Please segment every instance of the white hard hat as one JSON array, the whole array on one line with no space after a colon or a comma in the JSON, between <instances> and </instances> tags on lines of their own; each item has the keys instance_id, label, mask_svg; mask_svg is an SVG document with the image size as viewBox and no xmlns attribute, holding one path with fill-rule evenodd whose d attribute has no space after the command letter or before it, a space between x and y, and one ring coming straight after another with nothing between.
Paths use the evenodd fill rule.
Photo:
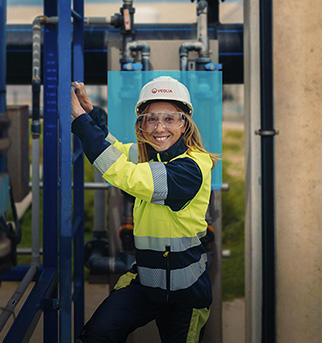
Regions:
<instances>
[{"instance_id":1,"label":"white hard hat","mask_svg":"<svg viewBox=\"0 0 322 343\"><path fill-rule=\"evenodd\" d=\"M174 102L188 114L192 115L193 111L193 106L192 106L189 92L185 85L173 78L168 76L161 76L154 79L143 86L140 93L138 101L135 108L136 115L138 116L150 102L159 100L164 101Z\"/></svg>"}]
</instances>

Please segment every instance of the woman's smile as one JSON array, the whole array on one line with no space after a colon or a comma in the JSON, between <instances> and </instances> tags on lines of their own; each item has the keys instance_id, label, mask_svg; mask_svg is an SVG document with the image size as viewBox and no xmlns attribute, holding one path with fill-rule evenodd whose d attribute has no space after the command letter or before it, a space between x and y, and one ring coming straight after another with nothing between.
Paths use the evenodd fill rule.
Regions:
<instances>
[{"instance_id":1,"label":"woman's smile","mask_svg":"<svg viewBox=\"0 0 322 343\"><path fill-rule=\"evenodd\" d=\"M170 129L164 126L161 121L158 121L155 129L151 132L144 132L144 136L147 140L151 142L156 151L160 152L166 150L178 141L185 129L185 124L181 127L173 127ZM166 102L154 102L149 105L147 109L149 113L150 112L160 113L165 112L175 112L179 110L173 104Z\"/></svg>"}]
</instances>

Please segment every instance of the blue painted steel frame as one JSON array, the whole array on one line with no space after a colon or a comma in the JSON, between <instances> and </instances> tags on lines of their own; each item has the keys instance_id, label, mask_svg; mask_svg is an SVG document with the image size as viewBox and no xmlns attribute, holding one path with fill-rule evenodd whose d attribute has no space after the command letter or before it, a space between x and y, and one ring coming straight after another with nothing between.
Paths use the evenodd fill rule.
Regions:
<instances>
[{"instance_id":1,"label":"blue painted steel frame","mask_svg":"<svg viewBox=\"0 0 322 343\"><path fill-rule=\"evenodd\" d=\"M0 3L0 115L6 111L6 30L5 32L6 24L6 0L2 0ZM8 176L4 177L0 176L2 177L2 181L0 184L0 194L8 194L8 182L7 177ZM0 173L6 172L6 161L5 157L0 155ZM0 215L4 214L2 212L7 210L8 201L5 201L3 205L3 209L1 209Z\"/></svg>"},{"instance_id":2,"label":"blue painted steel frame","mask_svg":"<svg viewBox=\"0 0 322 343\"><path fill-rule=\"evenodd\" d=\"M71 64L71 36L72 32L71 15L71 0L59 0L58 5L58 97L59 135L59 229L60 233L59 242L59 302L60 306L59 327L60 342L72 342L71 330L72 324L72 216L72 208L71 197L72 193L71 174L72 167L71 146Z\"/></svg>"},{"instance_id":3,"label":"blue painted steel frame","mask_svg":"<svg viewBox=\"0 0 322 343\"><path fill-rule=\"evenodd\" d=\"M30 294L25 302L16 319L12 325L10 329L3 342L4 343L23 342L26 336L31 337L29 336L33 333L29 331L32 326L35 325L35 319L37 322L41 313L49 304L50 307L50 295L52 294L52 290L56 284L56 275L57 277L56 269L52 268L48 268L44 270L36 284L33 288ZM50 342L54 342L53 338Z\"/></svg>"},{"instance_id":4,"label":"blue painted steel frame","mask_svg":"<svg viewBox=\"0 0 322 343\"><path fill-rule=\"evenodd\" d=\"M43 149L43 171L44 175L43 202L43 262L44 268L54 268L57 274L58 262L58 234L57 230L58 206L58 197L57 193L58 175L57 146L57 80L58 76L57 69L57 25L46 25L44 31L43 42L43 71L44 117L43 124L44 128ZM58 314L57 310L49 307L44 313L44 330L43 335L45 343L54 342L58 342ZM48 0L44 0L44 14L49 17L53 16L57 16L57 5L56 1ZM56 299L58 295L57 284L51 296Z\"/></svg>"},{"instance_id":5,"label":"blue painted steel frame","mask_svg":"<svg viewBox=\"0 0 322 343\"><path fill-rule=\"evenodd\" d=\"M80 142L74 139L74 224L72 228L72 200L71 173L72 167L70 117L71 109L70 89L71 75L71 2L66 0L44 0L44 14L49 17L59 15L59 25L46 25L44 32L44 57L43 61L44 69L43 77L44 83L44 168L43 227L43 267L35 286L23 306L17 318L7 334L5 342L19 342L30 335L42 310L44 314L44 343L58 342L58 310L60 311L59 322L60 333L59 342L71 342L72 314L72 301L74 301L74 338L78 336L83 325L84 317L83 224L84 195L83 180L83 157ZM73 8L74 26L73 48L74 60L73 78L82 81L84 73L83 48L83 22L84 0L74 0ZM72 298L72 246L74 232L74 293ZM59 301L57 301L58 290L57 285L57 270L59 270ZM59 125L59 137L57 130Z\"/></svg>"},{"instance_id":6,"label":"blue painted steel frame","mask_svg":"<svg viewBox=\"0 0 322 343\"><path fill-rule=\"evenodd\" d=\"M6 30L5 32L6 24L6 0L2 0L0 3L0 69L0 113L1 113L5 112L6 108L6 47Z\"/></svg>"},{"instance_id":7,"label":"blue painted steel frame","mask_svg":"<svg viewBox=\"0 0 322 343\"><path fill-rule=\"evenodd\" d=\"M82 148L80 140L74 135L73 142L73 161L74 165L73 172L73 180L74 184L73 193L73 209L74 219L73 223L74 243L73 249L74 267L74 292L73 296L74 308L74 337L78 337L84 323L84 238L84 165L84 158L82 153ZM73 0L73 10L79 15L74 17L73 34L73 80L84 81L84 24L83 20L84 12L84 0Z\"/></svg>"}]
</instances>

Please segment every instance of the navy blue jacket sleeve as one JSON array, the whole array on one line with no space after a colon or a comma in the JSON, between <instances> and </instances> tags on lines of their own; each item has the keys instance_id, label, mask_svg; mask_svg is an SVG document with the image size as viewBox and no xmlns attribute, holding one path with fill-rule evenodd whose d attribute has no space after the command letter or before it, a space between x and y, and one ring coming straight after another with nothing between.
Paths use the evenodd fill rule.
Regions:
<instances>
[{"instance_id":1,"label":"navy blue jacket sleeve","mask_svg":"<svg viewBox=\"0 0 322 343\"><path fill-rule=\"evenodd\" d=\"M92 164L98 156L111 144L105 140L106 135L104 131L99 127L89 114L85 113L73 120L72 125L72 132L79 137L82 143L84 152L87 157Z\"/></svg>"},{"instance_id":2,"label":"navy blue jacket sleeve","mask_svg":"<svg viewBox=\"0 0 322 343\"><path fill-rule=\"evenodd\" d=\"M107 120L107 114L104 110L99 107L94 106L92 111L88 113L90 116L94 121L98 127L102 129L106 136L108 135Z\"/></svg>"},{"instance_id":3,"label":"navy blue jacket sleeve","mask_svg":"<svg viewBox=\"0 0 322 343\"><path fill-rule=\"evenodd\" d=\"M165 200L165 205L168 205L173 211L177 211L184 207L184 206L188 201L192 200L199 190L201 186L202 182L202 174L200 169L196 162L190 158L180 158L166 164L168 194Z\"/></svg>"}]
</instances>

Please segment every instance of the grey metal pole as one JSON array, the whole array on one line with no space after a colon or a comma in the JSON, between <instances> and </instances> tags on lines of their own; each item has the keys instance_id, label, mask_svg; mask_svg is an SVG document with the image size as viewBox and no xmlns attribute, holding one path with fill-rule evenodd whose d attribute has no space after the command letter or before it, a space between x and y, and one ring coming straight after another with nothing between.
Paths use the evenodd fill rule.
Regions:
<instances>
[{"instance_id":1,"label":"grey metal pole","mask_svg":"<svg viewBox=\"0 0 322 343\"><path fill-rule=\"evenodd\" d=\"M35 265L31 265L24 277L23 279L12 296L9 300L6 306L4 307L0 316L0 331L2 330L5 325L7 321L14 312L14 310L16 306L25 292L29 284L33 279L37 271L38 267Z\"/></svg>"},{"instance_id":2,"label":"grey metal pole","mask_svg":"<svg viewBox=\"0 0 322 343\"><path fill-rule=\"evenodd\" d=\"M46 17L40 16L34 19L33 24L33 34L32 57L32 101L33 99L32 107L32 258L31 263L40 266L40 184L39 186L40 179L40 128L40 85L41 81L40 77L41 73L41 25Z\"/></svg>"},{"instance_id":3,"label":"grey metal pole","mask_svg":"<svg viewBox=\"0 0 322 343\"><path fill-rule=\"evenodd\" d=\"M261 342L261 337L262 325L261 321L262 295L262 261L261 194L261 151L260 136L255 135L255 131L260 127L260 69L259 20L259 2L256 0L246 0L244 3L244 16L245 20L244 29L244 71L245 86L245 150L246 168L245 183L246 187L245 192L245 300L245 321L246 325L245 336L245 342L250 343L256 343Z\"/></svg>"},{"instance_id":4,"label":"grey metal pole","mask_svg":"<svg viewBox=\"0 0 322 343\"><path fill-rule=\"evenodd\" d=\"M39 188L40 173L39 169L40 163L40 142L39 138L33 138L32 141L32 253L31 264L36 264L38 267L40 264L40 186Z\"/></svg>"},{"instance_id":5,"label":"grey metal pole","mask_svg":"<svg viewBox=\"0 0 322 343\"><path fill-rule=\"evenodd\" d=\"M203 55L207 55L209 54L208 41L208 25L207 21L208 11L208 6L207 1L203 0L198 2L197 9L197 40L202 43L203 48L202 49L201 54Z\"/></svg>"},{"instance_id":6,"label":"grey metal pole","mask_svg":"<svg viewBox=\"0 0 322 343\"><path fill-rule=\"evenodd\" d=\"M207 322L203 342L206 343L222 343L223 338L222 333L222 260L222 195L221 191L212 191L210 199L208 211L209 211L209 224L215 229L215 241L212 245L212 257L213 259L209 267L209 273L212 285L212 290L213 302L210 308L210 316Z\"/></svg>"}]
</instances>

